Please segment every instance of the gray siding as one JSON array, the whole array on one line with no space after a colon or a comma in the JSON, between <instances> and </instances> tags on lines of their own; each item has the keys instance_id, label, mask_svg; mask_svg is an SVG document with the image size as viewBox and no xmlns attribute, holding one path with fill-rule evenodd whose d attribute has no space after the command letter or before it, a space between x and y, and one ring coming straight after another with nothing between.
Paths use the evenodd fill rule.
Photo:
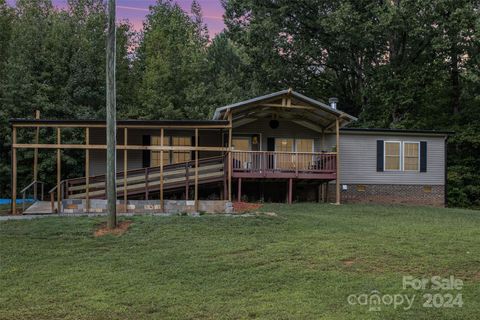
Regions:
<instances>
[{"instance_id":1,"label":"gray siding","mask_svg":"<svg viewBox=\"0 0 480 320\"><path fill-rule=\"evenodd\" d=\"M445 181L445 137L419 136L408 135L408 136L372 134L350 134L343 132L340 138L340 182L346 184L397 184L420 185L444 185ZM418 172L392 171L376 172L376 140L395 141L427 141L427 172Z\"/></svg>"},{"instance_id":2,"label":"gray siding","mask_svg":"<svg viewBox=\"0 0 480 320\"><path fill-rule=\"evenodd\" d=\"M321 151L322 148L321 143L321 133L307 128L290 121L283 120L279 120L279 126L276 130L269 127L269 119L261 119L233 129L233 135L238 134L261 134L261 150L267 150L267 137L282 138L297 138L314 139L314 146L315 152ZM330 146L326 143L327 151L331 151L331 144Z\"/></svg>"}]
</instances>

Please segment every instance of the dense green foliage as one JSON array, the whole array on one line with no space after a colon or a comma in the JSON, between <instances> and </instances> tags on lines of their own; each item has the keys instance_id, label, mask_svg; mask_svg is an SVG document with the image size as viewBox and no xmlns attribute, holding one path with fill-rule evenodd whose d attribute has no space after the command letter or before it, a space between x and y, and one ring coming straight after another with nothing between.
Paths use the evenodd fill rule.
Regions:
<instances>
[{"instance_id":1,"label":"dense green foliage","mask_svg":"<svg viewBox=\"0 0 480 320\"><path fill-rule=\"evenodd\" d=\"M94 238L93 232L105 218L55 217L24 221L0 222L0 254L2 261L0 272L0 319L286 319L478 319L480 290L478 273L480 216L478 210L352 205L295 204L266 206L260 211L275 212L276 216L261 215L246 217L212 216L190 217L130 217L133 223L125 235ZM374 289L384 294L416 295L412 308L405 311L402 306L382 305L380 311L372 312L367 306L347 304L349 294L370 294ZM402 276L416 277L451 276L462 279L464 285L461 291L402 289ZM464 305L460 308L427 308L422 306L425 293L462 294Z\"/></svg>"},{"instance_id":2,"label":"dense green foliage","mask_svg":"<svg viewBox=\"0 0 480 320\"><path fill-rule=\"evenodd\" d=\"M320 100L333 96L340 97L339 108L360 118L355 126L393 128L441 129L457 132L449 141L449 201L454 206L480 206L480 0L397 0L393 1L351 0L258 1L252 0L224 0L226 31L210 39L203 20L200 6L194 1L189 15L172 1L159 0L151 8L141 33L134 33L126 22L119 25L117 64L118 118L170 119L209 118L215 107L288 87ZM0 0L0 134L1 138L0 195L9 195L9 160L10 131L7 124L10 117L31 117L35 109L40 109L44 118L103 118L105 101L105 9L102 0L69 0L67 9L54 9L50 0L18 0L14 9ZM19 187L31 182L31 153L21 152ZM82 155L74 152L65 156L66 176L80 176ZM53 169L52 154L42 153L41 179L51 183ZM81 134L72 132L71 138L82 139ZM32 138L21 134L24 139Z\"/></svg>"},{"instance_id":3,"label":"dense green foliage","mask_svg":"<svg viewBox=\"0 0 480 320\"><path fill-rule=\"evenodd\" d=\"M449 142L449 199L451 205L480 206L480 0L416 0L376 1L366 0L338 1L334 0L282 1L226 0L226 21L231 38L245 49L252 62L250 72L252 78L257 80L263 92L290 86L310 96L326 100L331 96L339 96L341 109L359 117L358 127L435 129L452 130L457 133Z\"/></svg>"}]
</instances>

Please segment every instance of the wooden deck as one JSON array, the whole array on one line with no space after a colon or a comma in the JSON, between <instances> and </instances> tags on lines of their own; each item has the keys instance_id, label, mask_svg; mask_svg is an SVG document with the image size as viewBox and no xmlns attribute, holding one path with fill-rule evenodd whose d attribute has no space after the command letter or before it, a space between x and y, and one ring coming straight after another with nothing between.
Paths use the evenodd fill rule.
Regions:
<instances>
[{"instance_id":1,"label":"wooden deck","mask_svg":"<svg viewBox=\"0 0 480 320\"><path fill-rule=\"evenodd\" d=\"M337 175L336 164L336 153L295 152L247 151L233 151L233 178L256 178L260 179L264 178L271 179L305 179L328 180L335 180Z\"/></svg>"}]
</instances>

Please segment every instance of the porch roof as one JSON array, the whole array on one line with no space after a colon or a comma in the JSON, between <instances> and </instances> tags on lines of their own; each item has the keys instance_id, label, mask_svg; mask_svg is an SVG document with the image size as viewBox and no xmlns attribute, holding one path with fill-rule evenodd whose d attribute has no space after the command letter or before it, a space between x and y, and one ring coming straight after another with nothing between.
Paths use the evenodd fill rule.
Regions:
<instances>
[{"instance_id":1,"label":"porch roof","mask_svg":"<svg viewBox=\"0 0 480 320\"><path fill-rule=\"evenodd\" d=\"M215 120L226 119L231 111L234 128L254 121L260 118L287 119L314 130L321 131L332 129L335 124L337 118L339 118L341 127L342 127L358 119L350 115L321 102L308 97L290 89L284 90L221 107L216 109L213 118Z\"/></svg>"},{"instance_id":2,"label":"porch roof","mask_svg":"<svg viewBox=\"0 0 480 320\"><path fill-rule=\"evenodd\" d=\"M117 127L129 127L133 128L137 127L144 128L155 128L159 127L174 128L216 128L229 127L229 122L225 120L117 120ZM100 120L64 119L53 120L43 119L30 119L18 118L16 119L10 119L9 122L12 126L23 126L28 127L32 126L59 127L106 127L106 120Z\"/></svg>"}]
</instances>

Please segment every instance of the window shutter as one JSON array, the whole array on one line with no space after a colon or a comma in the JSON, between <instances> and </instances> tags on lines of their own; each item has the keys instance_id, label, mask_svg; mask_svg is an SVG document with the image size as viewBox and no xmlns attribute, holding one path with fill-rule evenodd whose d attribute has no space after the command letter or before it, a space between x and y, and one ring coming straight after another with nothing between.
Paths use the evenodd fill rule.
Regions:
<instances>
[{"instance_id":1,"label":"window shutter","mask_svg":"<svg viewBox=\"0 0 480 320\"><path fill-rule=\"evenodd\" d=\"M151 159L151 151L149 150L143 150L142 159L142 165L145 169L145 167L150 167ZM142 145L145 146L150 146L151 144L151 136L149 135L143 135L142 140Z\"/></svg>"},{"instance_id":2,"label":"window shutter","mask_svg":"<svg viewBox=\"0 0 480 320\"><path fill-rule=\"evenodd\" d=\"M377 172L383 172L384 170L384 141L382 140L377 140Z\"/></svg>"},{"instance_id":3,"label":"window shutter","mask_svg":"<svg viewBox=\"0 0 480 320\"><path fill-rule=\"evenodd\" d=\"M275 138L272 137L268 137L267 140L267 151L275 151Z\"/></svg>"},{"instance_id":4,"label":"window shutter","mask_svg":"<svg viewBox=\"0 0 480 320\"><path fill-rule=\"evenodd\" d=\"M427 172L427 142L425 141L420 141L420 172Z\"/></svg>"},{"instance_id":5,"label":"window shutter","mask_svg":"<svg viewBox=\"0 0 480 320\"><path fill-rule=\"evenodd\" d=\"M272 137L268 137L267 140L267 151L275 151L275 138ZM269 169L273 169L274 167L274 156L273 154L269 154L267 162L268 160L267 167Z\"/></svg>"}]
</instances>

